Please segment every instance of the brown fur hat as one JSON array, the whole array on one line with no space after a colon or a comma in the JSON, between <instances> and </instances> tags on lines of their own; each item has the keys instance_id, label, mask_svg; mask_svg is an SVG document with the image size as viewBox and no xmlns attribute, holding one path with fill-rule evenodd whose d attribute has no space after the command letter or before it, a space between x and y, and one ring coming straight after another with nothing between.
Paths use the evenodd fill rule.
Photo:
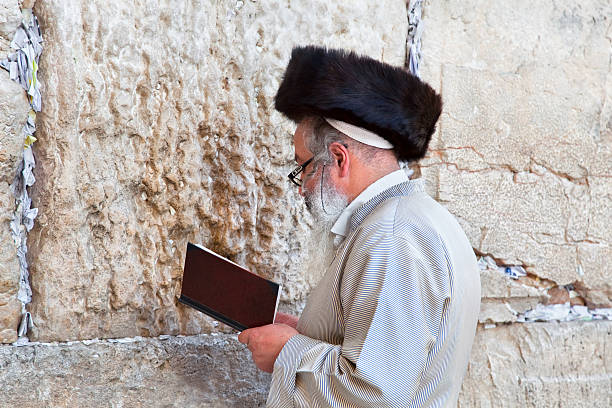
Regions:
<instances>
[{"instance_id":1,"label":"brown fur hat","mask_svg":"<svg viewBox=\"0 0 612 408\"><path fill-rule=\"evenodd\" d=\"M372 131L390 142L400 160L417 160L424 156L442 109L442 98L428 85L404 70L349 51L322 48L314 46L295 47L275 99L276 109L298 124L306 116L320 116L340 120Z\"/></svg>"}]
</instances>

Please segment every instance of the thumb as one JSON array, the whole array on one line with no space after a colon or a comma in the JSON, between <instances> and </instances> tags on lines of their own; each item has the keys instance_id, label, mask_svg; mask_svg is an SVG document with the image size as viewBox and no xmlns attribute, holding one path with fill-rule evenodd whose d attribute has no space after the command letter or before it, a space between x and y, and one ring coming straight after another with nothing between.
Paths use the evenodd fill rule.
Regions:
<instances>
[{"instance_id":1,"label":"thumb","mask_svg":"<svg viewBox=\"0 0 612 408\"><path fill-rule=\"evenodd\" d=\"M248 329L241 332L238 337L238 341L244 344L246 344L248 345L250 334L250 329Z\"/></svg>"}]
</instances>

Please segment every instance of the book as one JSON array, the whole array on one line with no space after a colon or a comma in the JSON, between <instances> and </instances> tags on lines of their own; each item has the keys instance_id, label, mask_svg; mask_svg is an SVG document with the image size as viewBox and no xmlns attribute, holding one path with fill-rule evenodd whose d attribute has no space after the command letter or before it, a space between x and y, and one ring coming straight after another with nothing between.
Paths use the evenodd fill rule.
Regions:
<instances>
[{"instance_id":1,"label":"book","mask_svg":"<svg viewBox=\"0 0 612 408\"><path fill-rule=\"evenodd\" d=\"M192 243L188 243L186 253L181 292L179 302L196 309L240 331L250 328L273 323L278 306L281 290L280 285L259 276L206 248Z\"/></svg>"}]
</instances>

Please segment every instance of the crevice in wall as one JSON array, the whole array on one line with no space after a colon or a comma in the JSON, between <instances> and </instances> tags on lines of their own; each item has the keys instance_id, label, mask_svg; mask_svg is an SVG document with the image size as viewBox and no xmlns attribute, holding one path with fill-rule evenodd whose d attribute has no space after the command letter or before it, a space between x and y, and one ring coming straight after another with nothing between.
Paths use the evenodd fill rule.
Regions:
<instances>
[{"instance_id":1,"label":"crevice in wall","mask_svg":"<svg viewBox=\"0 0 612 408\"><path fill-rule=\"evenodd\" d=\"M205 340L209 339L232 340L238 342L237 338L237 334L231 333L214 333L205 333L193 335L171 335L165 334L157 336L141 336L114 338L98 338L74 340L46 342L42 341L36 341L25 343L16 343L15 346L48 346L52 347L61 346L84 345L87 346L97 344L123 344L156 341L163 341L177 339L182 339Z\"/></svg>"},{"instance_id":2,"label":"crevice in wall","mask_svg":"<svg viewBox=\"0 0 612 408\"><path fill-rule=\"evenodd\" d=\"M408 25L406 40L406 49L404 65L404 69L416 76L420 78L420 62L422 57L421 50L421 38L424 26L421 20L422 12L422 0L406 0L406 9ZM421 177L420 163L416 162L404 162L400 161L400 166L407 171L408 177L415 178Z\"/></svg>"},{"instance_id":3,"label":"crevice in wall","mask_svg":"<svg viewBox=\"0 0 612 408\"><path fill-rule=\"evenodd\" d=\"M422 0L407 0L406 4L407 10L408 28L407 37L405 69L414 75L420 78L420 74L419 69L422 56L421 51L421 39L424 28L424 24L421 19L422 15Z\"/></svg>"},{"instance_id":4,"label":"crevice in wall","mask_svg":"<svg viewBox=\"0 0 612 408\"><path fill-rule=\"evenodd\" d=\"M22 8L22 21L15 34L10 46L16 51L0 62L0 66L8 71L11 79L19 83L26 92L31 106L23 131L24 137L24 153L11 189L15 199L15 210L10 225L11 232L17 249L17 255L19 262L20 274L19 287L17 297L22 305L22 318L18 330L18 337L17 344L28 343L27 333L33 324L32 318L26 307L30 302L32 294L29 282L28 264L26 259L27 249L27 234L33 227L38 212L38 208L31 208L32 201L28 194L27 188L33 185L35 181L33 173L35 162L32 146L36 139L34 135L36 128L35 123L36 115L41 109L41 98L40 87L37 76L39 58L42 52L42 37L38 21L31 8ZM34 2L21 2L22 6L32 6Z\"/></svg>"},{"instance_id":5,"label":"crevice in wall","mask_svg":"<svg viewBox=\"0 0 612 408\"><path fill-rule=\"evenodd\" d=\"M496 324L559 321L575 321L612 320L612 308L590 307L582 292L578 288L580 281L565 285L561 285L554 281L540 277L536 274L526 271L527 265L506 265L503 260L490 254L486 254L474 249L475 254L479 257L478 264L481 271L490 270L498 272L498 274L488 276L488 278L510 279L516 283L515 288L521 288L527 291L519 296L498 297L484 296L479 321L485 324L485 328L493 328ZM540 298L532 296L531 292L541 294Z\"/></svg>"}]
</instances>

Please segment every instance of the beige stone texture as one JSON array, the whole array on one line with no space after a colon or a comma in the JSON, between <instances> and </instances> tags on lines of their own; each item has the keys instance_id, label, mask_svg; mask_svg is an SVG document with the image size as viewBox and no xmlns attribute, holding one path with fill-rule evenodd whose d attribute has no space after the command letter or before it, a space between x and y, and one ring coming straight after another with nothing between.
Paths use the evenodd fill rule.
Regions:
<instances>
[{"instance_id":1,"label":"beige stone texture","mask_svg":"<svg viewBox=\"0 0 612 408\"><path fill-rule=\"evenodd\" d=\"M205 336L135 339L115 341L94 341L48 344L34 344L21 347L0 346L0 407L41 407L232 407L243 408L264 406L270 380L270 376L257 370L250 360L249 354L245 347L236 341L235 336L222 335L218 336Z\"/></svg>"},{"instance_id":2,"label":"beige stone texture","mask_svg":"<svg viewBox=\"0 0 612 408\"><path fill-rule=\"evenodd\" d=\"M612 254L612 214L609 204L612 198L612 121L611 26L612 4L606 0L543 2L521 0L516 2L460 1L431 1L425 2L422 71L424 78L442 90L445 106L428 158L423 162L421 171L429 182L430 191L458 217L477 252L493 256L500 264L523 265L532 278L538 278L560 285L574 283L589 306L612 306L612 283L608 267Z\"/></svg>"},{"instance_id":3,"label":"beige stone texture","mask_svg":"<svg viewBox=\"0 0 612 408\"><path fill-rule=\"evenodd\" d=\"M298 194L285 177L294 165L290 126L273 108L273 98L294 45L311 43L350 48L397 65L404 65L407 24L404 0L350 2L304 1L219 1L147 2L55 0L36 3L35 9L46 39L39 76L45 87L43 112L38 117L36 183L31 193L40 212L34 229L28 238L33 294L31 309L36 327L30 336L35 339L54 340L208 332L216 329L208 318L177 304L186 241L200 243L266 277L282 283L284 302L300 302L310 290L312 279L300 268L311 223Z\"/></svg>"},{"instance_id":4,"label":"beige stone texture","mask_svg":"<svg viewBox=\"0 0 612 408\"><path fill-rule=\"evenodd\" d=\"M541 408L556 407L567 408L574 407L597 408L610 407L612 403L612 352L612 322L608 321L593 322L509 324L489 329L479 328L472 350L472 355L460 394L458 407L493 407L497 408L512 407L536 407Z\"/></svg>"},{"instance_id":5,"label":"beige stone texture","mask_svg":"<svg viewBox=\"0 0 612 408\"><path fill-rule=\"evenodd\" d=\"M14 342L17 338L17 331L21 310L21 304L16 298L19 285L19 265L16 255L16 248L10 230L10 224L15 208L15 201L9 186L13 181L23 156L23 136L22 129L26 121L30 107L24 91L20 85L10 79L7 71L0 69L0 343ZM15 30L20 21L21 16L16 2L0 0L0 59L4 59Z\"/></svg>"},{"instance_id":6,"label":"beige stone texture","mask_svg":"<svg viewBox=\"0 0 612 408\"><path fill-rule=\"evenodd\" d=\"M2 135L0 139L0 182L12 183L18 167L23 155L23 134L22 129L25 124L30 107L25 93L22 87L17 83L10 80L8 72L0 68L0 131Z\"/></svg>"},{"instance_id":7,"label":"beige stone texture","mask_svg":"<svg viewBox=\"0 0 612 408\"><path fill-rule=\"evenodd\" d=\"M513 279L502 273L496 270L485 269L481 271L481 306L479 318L479 323L501 323L516 322L519 314L534 308L537 304L547 302L550 296L546 290L546 286L537 284L527 279Z\"/></svg>"},{"instance_id":8,"label":"beige stone texture","mask_svg":"<svg viewBox=\"0 0 612 408\"><path fill-rule=\"evenodd\" d=\"M235 336L222 334L185 337L144 338L47 344L33 344L22 347L0 346L0 400L8 406L44 407L55 406L100 406L100 401L104 401L104 406L250 407L264 406L270 377L256 370L244 346L237 342ZM478 328L470 362L459 399L458 407L568 407L601 408L610 406L612 383L611 363L612 321L591 322L511 324L489 329Z\"/></svg>"},{"instance_id":9,"label":"beige stone texture","mask_svg":"<svg viewBox=\"0 0 612 408\"><path fill-rule=\"evenodd\" d=\"M11 343L17 340L17 331L21 315L21 303L17 298L19 286L20 272L15 243L11 234L9 224L13 214L15 200L10 189L9 184L4 181L0 181L0 343ZM5 137L10 139L10 134Z\"/></svg>"},{"instance_id":10,"label":"beige stone texture","mask_svg":"<svg viewBox=\"0 0 612 408\"><path fill-rule=\"evenodd\" d=\"M16 298L16 290L14 293L4 294L0 295L0 343L14 343L18 338L17 329L18 329L21 317L22 303Z\"/></svg>"},{"instance_id":11,"label":"beige stone texture","mask_svg":"<svg viewBox=\"0 0 612 408\"><path fill-rule=\"evenodd\" d=\"M6 181L0 181L0 343L10 343L17 340L17 331L21 315L21 302L17 299L17 295L19 288L20 272L15 243L10 231L10 224L15 208L15 200L9 185ZM5 139L9 139L11 135L7 134ZM20 149L23 145L22 139Z\"/></svg>"},{"instance_id":12,"label":"beige stone texture","mask_svg":"<svg viewBox=\"0 0 612 408\"><path fill-rule=\"evenodd\" d=\"M0 59L4 59L7 53L11 52L10 43L16 30L20 23L22 18L18 2L14 0L0 0Z\"/></svg>"},{"instance_id":13,"label":"beige stone texture","mask_svg":"<svg viewBox=\"0 0 612 408\"><path fill-rule=\"evenodd\" d=\"M270 377L256 370L244 347L228 334L176 336L229 330L177 303L186 241L198 242L284 285L282 310L299 309L319 273L302 268L313 223L285 176L294 165L289 124L273 110L273 98L293 45L314 43L350 48L401 66L405 61L406 2L394 0L345 2L305 1L148 1L144 2L52 0L35 4L45 40L39 77L44 87L43 112L38 115L36 183L32 194L40 215L28 240L35 326L29 339L44 341L143 336L173 336L0 346L0 401L8 406L135 406L263 407ZM529 276L514 281L498 271L482 270L482 303L479 327L458 407L608 407L612 405L612 321L515 324L517 316L538 304L565 301L562 285L573 283L569 301L610 307L611 184L612 78L610 74L612 7L608 1L506 2L425 0L422 75L444 94L445 108L430 153L420 168L432 194L456 215L478 253L492 255L499 263L524 265ZM29 108L23 90L0 69L0 128L5 136L0 139L0 342L15 342L21 306L16 299L20 272L8 223L13 210L9 187L22 154L21 130ZM1 28L15 23L15 1L0 0L0 52L9 45Z\"/></svg>"}]
</instances>

